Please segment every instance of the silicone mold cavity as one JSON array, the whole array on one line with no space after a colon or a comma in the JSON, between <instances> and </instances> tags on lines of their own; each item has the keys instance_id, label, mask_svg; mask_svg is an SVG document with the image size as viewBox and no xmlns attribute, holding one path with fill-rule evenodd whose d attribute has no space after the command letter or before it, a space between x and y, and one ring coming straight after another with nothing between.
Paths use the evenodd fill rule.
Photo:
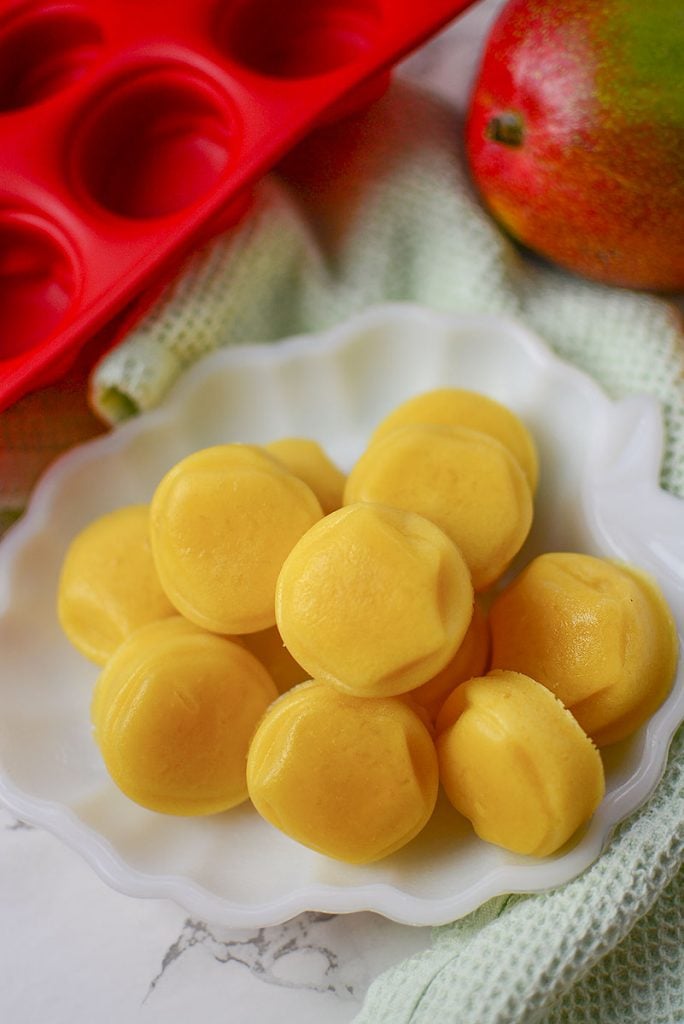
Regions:
<instances>
[{"instance_id":1,"label":"silicone mold cavity","mask_svg":"<svg viewBox=\"0 0 684 1024\"><path fill-rule=\"evenodd\" d=\"M218 35L223 47L234 59L260 74L281 78L296 78L322 74L355 61L371 49L381 27L381 13L377 2L366 0L302 0L295 5L284 4L278 0L249 0L238 5L232 5L220 22Z\"/></svg>"},{"instance_id":2,"label":"silicone mold cavity","mask_svg":"<svg viewBox=\"0 0 684 1024\"><path fill-rule=\"evenodd\" d=\"M225 99L218 97L206 81L184 70L158 69L141 73L125 83L112 87L79 127L74 150L74 176L80 186L96 203L110 212L128 218L160 217L181 211L206 194L224 174L230 164L233 133Z\"/></svg>"},{"instance_id":3,"label":"silicone mold cavity","mask_svg":"<svg viewBox=\"0 0 684 1024\"><path fill-rule=\"evenodd\" d=\"M31 350L53 332L64 319L74 304L78 294L80 277L75 257L53 226L31 215L6 211L0 214L0 320L2 327L0 334L0 361L6 361Z\"/></svg>"},{"instance_id":4,"label":"silicone mold cavity","mask_svg":"<svg viewBox=\"0 0 684 1024\"><path fill-rule=\"evenodd\" d=\"M78 7L52 5L32 9L22 18L11 23L0 35L0 113L26 108L61 91L79 79L98 59L103 46L103 35L100 27Z\"/></svg>"},{"instance_id":5,"label":"silicone mold cavity","mask_svg":"<svg viewBox=\"0 0 684 1024\"><path fill-rule=\"evenodd\" d=\"M247 207L254 184L312 129L345 118L369 105L386 89L392 65L472 3L468 0L316 0L110 0L0 0L0 312L4 317L0 347L0 410L31 390L58 379L85 343L97 336L92 352L120 341L194 248L231 226ZM38 220L31 226L15 219L14 211L30 211Z\"/></svg>"}]
</instances>

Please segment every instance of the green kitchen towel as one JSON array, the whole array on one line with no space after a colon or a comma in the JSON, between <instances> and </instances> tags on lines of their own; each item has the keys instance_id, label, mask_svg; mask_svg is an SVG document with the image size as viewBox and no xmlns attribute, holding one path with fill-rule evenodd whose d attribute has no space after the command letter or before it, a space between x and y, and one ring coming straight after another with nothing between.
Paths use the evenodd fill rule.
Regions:
<instances>
[{"instance_id":1,"label":"green kitchen towel","mask_svg":"<svg viewBox=\"0 0 684 1024\"><path fill-rule=\"evenodd\" d=\"M483 311L515 316L539 333L560 355L591 374L612 397L647 391L662 401L667 426L662 486L684 497L684 333L676 307L658 298L590 285L520 255L482 211L469 184L462 153L462 127L451 110L430 96L398 84L364 116L320 131L256 188L253 210L242 223L195 255L128 339L101 362L91 379L91 401L111 423L158 403L188 365L217 346L279 339L286 335L325 328L376 302L406 300L448 311ZM681 729L673 745L666 774L649 803L619 828L606 853L581 877L550 893L495 899L463 920L437 930L432 948L374 981L357 1024L455 1023L465 1024L680 1024L684 1021L682 875L684 803L684 734Z\"/></svg>"}]
</instances>

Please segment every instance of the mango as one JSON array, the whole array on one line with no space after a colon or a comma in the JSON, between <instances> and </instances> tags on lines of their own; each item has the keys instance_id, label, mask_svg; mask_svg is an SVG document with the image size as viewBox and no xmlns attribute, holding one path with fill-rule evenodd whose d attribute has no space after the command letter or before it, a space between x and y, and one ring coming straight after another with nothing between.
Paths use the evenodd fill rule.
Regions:
<instances>
[{"instance_id":1,"label":"mango","mask_svg":"<svg viewBox=\"0 0 684 1024\"><path fill-rule=\"evenodd\" d=\"M604 0L509 0L492 28L470 102L466 131L466 148L473 179L488 210L516 240L565 268L605 284L663 291L684 290L684 23L681 0Z\"/></svg>"}]
</instances>

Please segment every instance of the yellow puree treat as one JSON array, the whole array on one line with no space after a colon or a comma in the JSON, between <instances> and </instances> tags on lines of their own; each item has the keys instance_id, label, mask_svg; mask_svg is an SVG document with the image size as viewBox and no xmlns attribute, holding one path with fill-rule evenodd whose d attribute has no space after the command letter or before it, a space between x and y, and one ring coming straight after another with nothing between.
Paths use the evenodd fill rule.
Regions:
<instances>
[{"instance_id":1,"label":"yellow puree treat","mask_svg":"<svg viewBox=\"0 0 684 1024\"><path fill-rule=\"evenodd\" d=\"M361 504L344 507L323 519L302 537L285 561L277 583L276 610L278 628L290 653L312 676L361 696L388 696L405 692L430 678L447 663L461 643L472 616L473 592L468 569L458 549L438 527L417 514L379 505Z\"/></svg>"},{"instance_id":2,"label":"yellow puree treat","mask_svg":"<svg viewBox=\"0 0 684 1024\"><path fill-rule=\"evenodd\" d=\"M519 417L505 406L493 399L477 392L453 388L441 388L422 393L406 401L394 409L378 426L372 436L371 444L383 437L396 427L411 424L462 426L487 434L502 443L518 461L528 480L531 490L535 491L538 480L538 455L532 435Z\"/></svg>"},{"instance_id":3,"label":"yellow puree treat","mask_svg":"<svg viewBox=\"0 0 684 1024\"><path fill-rule=\"evenodd\" d=\"M479 676L486 672L488 665L490 645L489 628L486 615L476 600L474 607L472 619L464 638L456 653L447 665L431 679L415 689L408 692L407 697L427 711L430 719L434 721L443 703L455 687L471 677Z\"/></svg>"},{"instance_id":4,"label":"yellow puree treat","mask_svg":"<svg viewBox=\"0 0 684 1024\"><path fill-rule=\"evenodd\" d=\"M545 687L525 675L508 671L495 671L484 677L474 678L457 687L442 708L437 721L437 747L441 782L452 805L469 820L480 838L520 854L547 856L559 849L593 813L603 797L605 788L603 767L600 754L573 717Z\"/></svg>"},{"instance_id":5,"label":"yellow puree treat","mask_svg":"<svg viewBox=\"0 0 684 1024\"><path fill-rule=\"evenodd\" d=\"M535 558L495 601L490 612L493 668L512 668L532 676L554 692L598 746L605 746L628 736L643 724L663 701L671 687L677 663L678 645L675 626L668 606L654 582L632 568L588 555L572 553L548 553Z\"/></svg>"},{"instance_id":6,"label":"yellow puree treat","mask_svg":"<svg viewBox=\"0 0 684 1024\"><path fill-rule=\"evenodd\" d=\"M149 510L147 505L135 505L121 508L96 519L78 534L69 547L63 563L58 586L57 607L59 621L70 642L85 656L101 666L122 641L136 629L149 622L175 613L175 609L161 587L152 556L149 537Z\"/></svg>"},{"instance_id":7,"label":"yellow puree treat","mask_svg":"<svg viewBox=\"0 0 684 1024\"><path fill-rule=\"evenodd\" d=\"M100 709L106 706L116 694L123 680L128 676L129 668L134 669L137 665L139 658L139 645L135 643L127 644L124 648L123 643L117 649L117 669L115 673L100 674L97 684L92 693L90 710L92 723L96 723L100 716ZM171 616L146 624L143 633L145 643L150 649L157 643L166 644L170 638L191 635L213 635L174 612Z\"/></svg>"},{"instance_id":8,"label":"yellow puree treat","mask_svg":"<svg viewBox=\"0 0 684 1024\"><path fill-rule=\"evenodd\" d=\"M206 629L225 634L238 634L258 631L274 625L274 586L283 561L297 540L322 516L321 506L309 487L261 449L251 445L231 444L204 449L187 457L170 470L157 487L151 505L151 544L161 583L174 606L185 616Z\"/></svg>"},{"instance_id":9,"label":"yellow puree treat","mask_svg":"<svg viewBox=\"0 0 684 1024\"><path fill-rule=\"evenodd\" d=\"M437 759L431 736L417 714L400 700L357 698L318 681L309 681L288 692L272 705L259 725L249 750L247 773L249 795L258 812L275 827L302 844L328 856L349 863L367 863L385 857L410 841L426 824L434 808L438 787Z\"/></svg>"},{"instance_id":10,"label":"yellow puree treat","mask_svg":"<svg viewBox=\"0 0 684 1024\"><path fill-rule=\"evenodd\" d=\"M519 464L505 447L487 435L462 427L419 425L399 426L370 446L352 469L345 488L345 504L362 501L378 502L419 513L440 526L460 549L470 569L475 591L486 589L503 573L526 539L532 520L532 498L530 488Z\"/></svg>"},{"instance_id":11,"label":"yellow puree treat","mask_svg":"<svg viewBox=\"0 0 684 1024\"><path fill-rule=\"evenodd\" d=\"M264 666L272 677L280 693L284 693L295 685L310 678L309 673L297 663L285 646L276 625L265 630L245 635L239 639L259 660Z\"/></svg>"},{"instance_id":12,"label":"yellow puree treat","mask_svg":"<svg viewBox=\"0 0 684 1024\"><path fill-rule=\"evenodd\" d=\"M325 515L341 507L346 476L330 459L318 443L312 440L303 438L283 438L264 445L265 450L284 464L287 469L306 483L318 498Z\"/></svg>"},{"instance_id":13,"label":"yellow puree treat","mask_svg":"<svg viewBox=\"0 0 684 1024\"><path fill-rule=\"evenodd\" d=\"M247 799L246 760L250 740L261 716L278 694L274 682L256 658L238 644L174 617L139 629L120 646L101 673L93 697L91 712L96 740L113 781L130 798L148 809L174 815L205 815L222 811Z\"/></svg>"}]
</instances>

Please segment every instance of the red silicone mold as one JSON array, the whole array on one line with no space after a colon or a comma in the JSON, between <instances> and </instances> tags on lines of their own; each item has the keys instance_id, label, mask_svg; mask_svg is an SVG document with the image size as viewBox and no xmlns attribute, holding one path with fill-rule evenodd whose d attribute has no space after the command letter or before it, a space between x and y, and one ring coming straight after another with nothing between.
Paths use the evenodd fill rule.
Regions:
<instances>
[{"instance_id":1,"label":"red silicone mold","mask_svg":"<svg viewBox=\"0 0 684 1024\"><path fill-rule=\"evenodd\" d=\"M343 116L381 90L390 66L474 1L470 0L201 0L104 0L32 3L0 1L0 408L59 374L82 345L150 286L164 280L182 257L208 235L235 220L244 209L249 186L315 125Z\"/></svg>"}]
</instances>

